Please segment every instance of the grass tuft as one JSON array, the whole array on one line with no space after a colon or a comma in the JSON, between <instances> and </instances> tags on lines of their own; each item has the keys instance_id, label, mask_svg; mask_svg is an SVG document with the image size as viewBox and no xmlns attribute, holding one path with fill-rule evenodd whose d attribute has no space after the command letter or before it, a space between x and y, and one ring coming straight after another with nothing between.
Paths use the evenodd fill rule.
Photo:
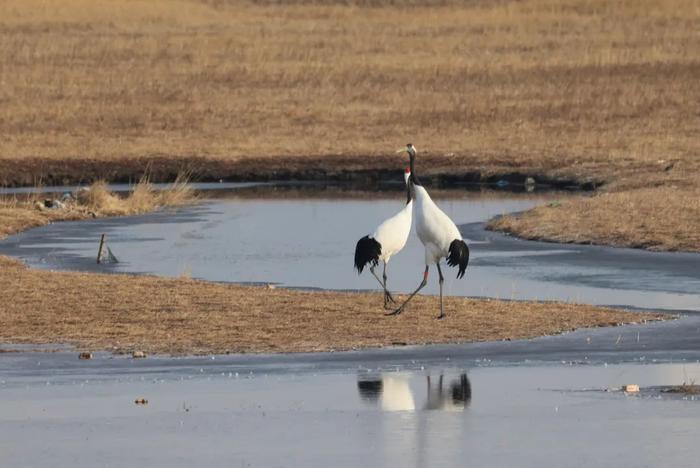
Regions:
<instances>
[{"instance_id":1,"label":"grass tuft","mask_svg":"<svg viewBox=\"0 0 700 468\"><path fill-rule=\"evenodd\" d=\"M184 173L179 175L174 183L162 190L156 190L145 175L126 196L121 196L109 190L108 184L104 181L99 181L77 191L74 200L65 201L62 209L51 209L44 207L42 194L36 193L24 198L20 198L14 195L0 198L0 238L29 228L43 225L54 221L83 219L91 217L118 216L141 214L169 206L176 206L192 202L196 199L194 190L188 180L188 175Z\"/></svg>"}]
</instances>

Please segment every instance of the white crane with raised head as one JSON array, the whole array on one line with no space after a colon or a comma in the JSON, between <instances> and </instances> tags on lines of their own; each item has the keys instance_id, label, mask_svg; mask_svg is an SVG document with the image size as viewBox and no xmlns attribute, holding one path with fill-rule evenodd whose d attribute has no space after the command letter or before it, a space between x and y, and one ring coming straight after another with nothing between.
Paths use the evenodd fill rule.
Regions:
<instances>
[{"instance_id":1,"label":"white crane with raised head","mask_svg":"<svg viewBox=\"0 0 700 468\"><path fill-rule=\"evenodd\" d=\"M407 200L405 205L398 213L382 222L372 234L363 237L357 242L355 252L354 265L360 275L366 265L370 265L369 269L373 276L378 280L384 291L384 308L388 307L390 302L396 302L387 288L387 266L392 256L402 250L406 243L410 232L412 221L412 211L413 203L411 193L409 189L409 170L407 167L404 177L406 185ZM375 269L379 262L383 261L383 270L382 279L376 274Z\"/></svg>"},{"instance_id":2,"label":"white crane with raised head","mask_svg":"<svg viewBox=\"0 0 700 468\"><path fill-rule=\"evenodd\" d=\"M416 231L425 248L425 268L422 281L416 290L407 298L405 302L388 315L397 315L401 313L406 305L427 283L430 265L435 263L439 275L440 297L440 314L438 318L444 318L443 297L443 284L444 280L440 265L441 259L446 258L448 266L458 266L457 279L464 276L469 260L469 249L455 224L433 201L427 191L420 182L416 174L414 165L416 154L416 148L410 143L397 152L407 152L410 160L410 176L408 181L409 191L414 201Z\"/></svg>"}]
</instances>

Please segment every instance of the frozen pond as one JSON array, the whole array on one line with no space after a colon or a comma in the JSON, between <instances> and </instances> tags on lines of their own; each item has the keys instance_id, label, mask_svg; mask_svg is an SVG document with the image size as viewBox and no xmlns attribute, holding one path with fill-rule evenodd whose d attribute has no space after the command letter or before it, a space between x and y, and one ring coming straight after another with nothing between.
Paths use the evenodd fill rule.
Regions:
<instances>
[{"instance_id":1,"label":"frozen pond","mask_svg":"<svg viewBox=\"0 0 700 468\"><path fill-rule=\"evenodd\" d=\"M214 281L272 283L290 287L334 289L376 289L376 280L367 272L358 277L352 268L355 242L373 230L380 221L399 210L403 204L401 192L326 195L322 192L269 192L262 191L210 200L172 212L163 212L135 217L60 223L28 231L0 242L0 253L17 256L34 267L145 273L170 276L184 275ZM497 215L522 210L556 198L554 194L527 197L444 191L434 197L459 226L472 251L472 259L464 280L455 280L456 272L446 267L445 294L518 299L557 300L658 309L700 311L700 254L653 253L637 250L525 242L483 230L483 222ZM417 287L422 275L423 247L413 233L406 248L391 261L388 272L390 289L407 292ZM106 233L109 245L121 262L115 265L96 265L94 260L101 233ZM437 294L436 276L434 272L425 294Z\"/></svg>"},{"instance_id":2,"label":"frozen pond","mask_svg":"<svg viewBox=\"0 0 700 468\"><path fill-rule=\"evenodd\" d=\"M358 354L341 369L328 370L322 362L311 369L271 370L253 360L245 365L222 356L219 363L206 359L135 361L102 356L88 363L60 355L21 354L0 359L0 452L5 466L152 466L175 467L204 466L301 467L464 466L466 459L472 466L558 467L563 466L697 466L700 449L696 442L700 403L689 397L654 395L629 396L617 391L606 391L632 382L643 386L674 385L700 377L700 364L618 364L591 366L532 365L528 366L476 365L455 359L432 365L379 363ZM140 397L149 400L147 405L134 404Z\"/></svg>"}]
</instances>

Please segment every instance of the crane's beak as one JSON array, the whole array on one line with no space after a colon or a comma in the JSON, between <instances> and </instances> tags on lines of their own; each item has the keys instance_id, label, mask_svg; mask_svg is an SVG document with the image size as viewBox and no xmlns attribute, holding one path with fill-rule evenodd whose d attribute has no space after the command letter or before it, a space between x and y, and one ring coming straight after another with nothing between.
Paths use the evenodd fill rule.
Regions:
<instances>
[{"instance_id":1,"label":"crane's beak","mask_svg":"<svg viewBox=\"0 0 700 468\"><path fill-rule=\"evenodd\" d=\"M408 152L408 147L404 147L402 148L397 150L396 153Z\"/></svg>"}]
</instances>

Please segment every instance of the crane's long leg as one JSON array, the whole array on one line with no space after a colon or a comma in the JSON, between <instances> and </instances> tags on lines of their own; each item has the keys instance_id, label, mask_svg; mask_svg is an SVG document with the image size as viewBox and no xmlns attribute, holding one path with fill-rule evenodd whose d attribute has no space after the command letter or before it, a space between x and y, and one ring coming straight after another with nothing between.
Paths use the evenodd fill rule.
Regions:
<instances>
[{"instance_id":1,"label":"crane's long leg","mask_svg":"<svg viewBox=\"0 0 700 468\"><path fill-rule=\"evenodd\" d=\"M439 280L440 300L440 314L437 319L441 319L445 317L443 305L443 288L444 278L442 274L440 266L439 261L436 263L439 276Z\"/></svg>"},{"instance_id":2,"label":"crane's long leg","mask_svg":"<svg viewBox=\"0 0 700 468\"><path fill-rule=\"evenodd\" d=\"M387 285L387 276L386 272L387 268L387 263L385 260L383 263L383 276L382 274L383 281L383 285L385 293L385 308L387 308L389 301L392 303L396 303L396 302L391 294L388 290Z\"/></svg>"},{"instance_id":3,"label":"crane's long leg","mask_svg":"<svg viewBox=\"0 0 700 468\"><path fill-rule=\"evenodd\" d=\"M385 309L388 304L388 299L389 299L394 302L394 299L386 288L385 281L383 282L376 273L374 268L376 267L372 266L371 265L370 270L372 274L377 280L382 287L384 291L384 301Z\"/></svg>"},{"instance_id":4,"label":"crane's long leg","mask_svg":"<svg viewBox=\"0 0 700 468\"><path fill-rule=\"evenodd\" d=\"M403 309L406 305L422 288L426 286L429 271L429 267L430 266L426 265L422 281L417 288L397 309L390 313L385 315L397 315L401 313Z\"/></svg>"}]
</instances>

